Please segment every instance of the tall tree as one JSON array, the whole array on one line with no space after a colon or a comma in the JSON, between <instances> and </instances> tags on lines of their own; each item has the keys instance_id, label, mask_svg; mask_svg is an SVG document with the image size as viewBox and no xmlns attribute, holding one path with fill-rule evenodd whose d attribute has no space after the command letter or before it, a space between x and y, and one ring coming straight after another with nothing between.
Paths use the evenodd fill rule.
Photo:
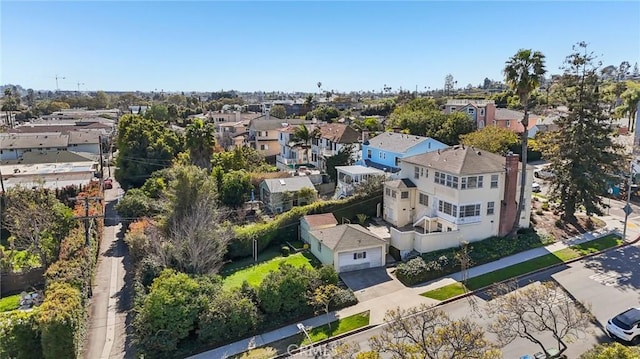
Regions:
<instances>
[{"instance_id":1,"label":"tall tree","mask_svg":"<svg viewBox=\"0 0 640 359\"><path fill-rule=\"evenodd\" d=\"M506 128L492 126L488 126L479 130L462 136L461 143L467 146L471 146L488 151L493 153L504 154L520 142L517 135L512 131Z\"/></svg>"},{"instance_id":2,"label":"tall tree","mask_svg":"<svg viewBox=\"0 0 640 359\"><path fill-rule=\"evenodd\" d=\"M270 113L270 115L276 117L276 118L285 119L287 115L286 108L282 105L275 105L271 108Z\"/></svg>"},{"instance_id":3,"label":"tall tree","mask_svg":"<svg viewBox=\"0 0 640 359\"><path fill-rule=\"evenodd\" d=\"M591 320L591 314L586 306L574 302L564 295L563 291L550 281L542 284L532 284L518 290L513 283L500 285L492 294L493 298L488 304L487 311L490 317L495 318L489 328L489 332L496 334L500 344L506 345L518 338L523 338L539 346L549 359L550 355L544 342L544 337L550 334L556 343L561 354L567 350L569 342L585 332Z\"/></svg>"},{"instance_id":4,"label":"tall tree","mask_svg":"<svg viewBox=\"0 0 640 359\"><path fill-rule=\"evenodd\" d=\"M17 111L19 107L20 99L18 95L8 87L4 89L4 96L3 100L2 111L5 111L7 120L6 122L8 127L13 128L15 125L14 121L13 112Z\"/></svg>"},{"instance_id":5,"label":"tall tree","mask_svg":"<svg viewBox=\"0 0 640 359\"><path fill-rule=\"evenodd\" d=\"M445 76L444 93L445 96L449 96L453 90L454 88L454 78L452 74L449 74Z\"/></svg>"},{"instance_id":6,"label":"tall tree","mask_svg":"<svg viewBox=\"0 0 640 359\"><path fill-rule=\"evenodd\" d=\"M619 98L623 101L621 106L616 109L616 113L621 116L623 115L628 117L628 126L633 134L633 132L635 127L636 117L638 109L638 104L640 101L640 83L636 83L628 80L626 85L625 83L626 90L619 95Z\"/></svg>"},{"instance_id":7,"label":"tall tree","mask_svg":"<svg viewBox=\"0 0 640 359\"><path fill-rule=\"evenodd\" d=\"M373 337L369 341L370 346L375 352L391 353L391 358L397 359L414 358L441 359L457 358L480 359L501 358L500 350L485 338L483 329L476 323L467 318L456 320L451 319L444 311L423 305L406 310L397 309L387 311L384 320L386 324L381 334Z\"/></svg>"},{"instance_id":8,"label":"tall tree","mask_svg":"<svg viewBox=\"0 0 640 359\"><path fill-rule=\"evenodd\" d=\"M574 222L577 208L583 206L587 215L602 215L605 205L600 196L607 191L608 182L614 180L613 175L620 173L623 168L622 146L616 143L613 138L615 128L611 120L605 113L601 105L603 96L599 88L601 84L594 55L587 51L587 44L582 42L574 46L574 53L566 58L558 94L562 104L568 108L568 113L555 121L560 130L549 138L549 145L544 147L545 156L550 159L550 169L556 174L551 180L551 200L559 200L564 221Z\"/></svg>"},{"instance_id":9,"label":"tall tree","mask_svg":"<svg viewBox=\"0 0 640 359\"><path fill-rule=\"evenodd\" d=\"M195 119L186 129L186 146L189 152L191 163L197 166L208 170L211 169L211 162L213 157L215 142L215 129L212 123L206 123L206 125L202 119Z\"/></svg>"},{"instance_id":10,"label":"tall tree","mask_svg":"<svg viewBox=\"0 0 640 359\"><path fill-rule=\"evenodd\" d=\"M529 111L531 94L538 87L546 72L545 65L545 56L540 52L527 49L521 49L507 61L504 69L505 79L507 84L517 95L524 110L524 115L522 120L523 130L521 134L521 162L522 160L520 183L520 194L512 234L515 234L520 225L520 219L525 201L525 192L527 184L527 164Z\"/></svg>"},{"instance_id":11,"label":"tall tree","mask_svg":"<svg viewBox=\"0 0 640 359\"><path fill-rule=\"evenodd\" d=\"M310 158L309 154L311 149L311 144L313 140L319 137L321 132L319 127L315 127L310 130L304 123L294 129L292 136L293 141L297 142L297 146L305 150L306 159L306 163L310 163Z\"/></svg>"}]
</instances>

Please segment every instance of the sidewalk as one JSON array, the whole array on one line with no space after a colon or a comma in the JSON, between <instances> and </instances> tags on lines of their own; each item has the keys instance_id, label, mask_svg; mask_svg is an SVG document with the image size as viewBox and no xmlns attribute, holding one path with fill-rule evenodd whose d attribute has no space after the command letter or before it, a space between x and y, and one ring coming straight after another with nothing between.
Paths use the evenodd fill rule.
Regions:
<instances>
[{"instance_id":1,"label":"sidewalk","mask_svg":"<svg viewBox=\"0 0 640 359\"><path fill-rule=\"evenodd\" d=\"M370 314L370 324L375 325L383 323L384 315L388 309L399 307L403 309L407 309L422 304L436 304L440 301L420 296L421 293L442 287L461 280L463 274L459 272L439 279L411 287L407 287L392 293L359 303L350 307L330 313L331 321L369 310ZM535 258L612 233L622 234L623 224L618 217L610 216L604 216L599 218L606 223L605 227L596 231L588 232L570 239L543 247L532 249L502 258L496 261L468 269L468 277L471 278ZM263 346L299 333L296 323L288 326L230 344L190 357L194 359L203 359L226 358L257 347ZM328 323L326 314L300 322L307 327L316 327ZM640 224L629 221L627 229L627 238L636 238L640 233Z\"/></svg>"}]
</instances>

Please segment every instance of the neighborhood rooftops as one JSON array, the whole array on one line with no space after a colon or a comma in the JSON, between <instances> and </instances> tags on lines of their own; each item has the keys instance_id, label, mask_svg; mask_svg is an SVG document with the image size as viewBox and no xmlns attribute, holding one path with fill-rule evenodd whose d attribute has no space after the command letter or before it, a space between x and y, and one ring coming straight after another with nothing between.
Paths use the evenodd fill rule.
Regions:
<instances>
[{"instance_id":1,"label":"neighborhood rooftops","mask_svg":"<svg viewBox=\"0 0 640 359\"><path fill-rule=\"evenodd\" d=\"M333 142L346 144L350 143L354 143L358 142L360 138L360 134L354 129L344 124L334 123L324 124L318 126L320 129L320 137L327 139Z\"/></svg>"},{"instance_id":2,"label":"neighborhood rooftops","mask_svg":"<svg viewBox=\"0 0 640 359\"><path fill-rule=\"evenodd\" d=\"M326 226L337 225L338 223L335 217L332 213L325 213L323 214L307 215L302 218L306 221L310 228L314 228L322 226Z\"/></svg>"},{"instance_id":3,"label":"neighborhood rooftops","mask_svg":"<svg viewBox=\"0 0 640 359\"><path fill-rule=\"evenodd\" d=\"M386 132L368 140L368 145L375 148L397 153L402 153L419 144L426 141L433 141L439 144L439 142L431 138L406 134L391 132Z\"/></svg>"},{"instance_id":4,"label":"neighborhood rooftops","mask_svg":"<svg viewBox=\"0 0 640 359\"><path fill-rule=\"evenodd\" d=\"M263 180L271 193L296 192L304 188L310 188L314 190L316 189L308 176L302 176L298 177L281 178L267 179Z\"/></svg>"},{"instance_id":5,"label":"neighborhood rooftops","mask_svg":"<svg viewBox=\"0 0 640 359\"><path fill-rule=\"evenodd\" d=\"M45 148L51 148L66 147L68 146L69 136L65 134L53 132L42 132L35 134L0 134L0 149L22 149Z\"/></svg>"},{"instance_id":6,"label":"neighborhood rooftops","mask_svg":"<svg viewBox=\"0 0 640 359\"><path fill-rule=\"evenodd\" d=\"M377 246L386 243L385 241L366 229L359 225L349 224L345 224L329 228L312 231L308 232L333 251L347 250L354 249L365 248L371 246Z\"/></svg>"},{"instance_id":7,"label":"neighborhood rooftops","mask_svg":"<svg viewBox=\"0 0 640 359\"><path fill-rule=\"evenodd\" d=\"M501 172L505 169L505 158L497 154L467 146L454 146L445 149L409 157L402 159L403 162L424 166L443 171L448 173L465 175L470 174L477 174Z\"/></svg>"},{"instance_id":8,"label":"neighborhood rooftops","mask_svg":"<svg viewBox=\"0 0 640 359\"><path fill-rule=\"evenodd\" d=\"M263 116L251 120L250 126L253 130L262 131L273 130L285 127L289 125L309 124L311 122L300 119L279 119L272 116L268 119Z\"/></svg>"}]
</instances>

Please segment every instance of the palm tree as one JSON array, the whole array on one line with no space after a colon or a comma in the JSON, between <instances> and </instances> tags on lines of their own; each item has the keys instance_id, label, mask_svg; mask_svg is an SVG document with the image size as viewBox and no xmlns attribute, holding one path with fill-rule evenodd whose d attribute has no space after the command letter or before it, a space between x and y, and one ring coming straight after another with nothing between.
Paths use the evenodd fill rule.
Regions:
<instances>
[{"instance_id":1,"label":"palm tree","mask_svg":"<svg viewBox=\"0 0 640 359\"><path fill-rule=\"evenodd\" d=\"M300 126L295 128L292 135L292 140L299 143L295 146L297 146L305 149L307 159L307 163L309 163L309 152L311 147L311 143L313 139L320 137L320 128L316 127L310 131L308 127L304 123Z\"/></svg>"},{"instance_id":2,"label":"palm tree","mask_svg":"<svg viewBox=\"0 0 640 359\"><path fill-rule=\"evenodd\" d=\"M186 129L186 142L190 157L192 163L197 166L209 170L211 167L211 162L213 155L215 143L215 130L212 124L210 123L205 124L202 119L195 119Z\"/></svg>"},{"instance_id":3,"label":"palm tree","mask_svg":"<svg viewBox=\"0 0 640 359\"><path fill-rule=\"evenodd\" d=\"M528 49L520 49L516 54L507 61L503 70L507 84L517 95L520 103L524 109L524 114L522 122L523 128L521 135L521 161L522 165L521 169L520 192L515 221L511 235L514 235L519 228L519 224L522 211L523 204L525 200L525 191L527 175L528 125L529 110L531 93L539 86L541 80L546 72L545 65L545 57L541 52Z\"/></svg>"}]
</instances>

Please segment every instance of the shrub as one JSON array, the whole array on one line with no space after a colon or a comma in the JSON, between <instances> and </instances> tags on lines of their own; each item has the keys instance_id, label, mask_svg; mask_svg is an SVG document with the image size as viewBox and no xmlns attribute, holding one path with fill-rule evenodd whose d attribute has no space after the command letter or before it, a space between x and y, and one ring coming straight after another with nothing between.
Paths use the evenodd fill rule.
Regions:
<instances>
[{"instance_id":1,"label":"shrub","mask_svg":"<svg viewBox=\"0 0 640 359\"><path fill-rule=\"evenodd\" d=\"M543 202L541 206L541 209L544 211L548 211L550 208L549 202Z\"/></svg>"},{"instance_id":2,"label":"shrub","mask_svg":"<svg viewBox=\"0 0 640 359\"><path fill-rule=\"evenodd\" d=\"M150 222L146 219L142 219L130 224L124 238L124 240L127 245L129 252L134 263L137 263L143 259L148 253L149 243L149 239L145 231Z\"/></svg>"},{"instance_id":3,"label":"shrub","mask_svg":"<svg viewBox=\"0 0 640 359\"><path fill-rule=\"evenodd\" d=\"M563 228L564 226L564 224L562 220L558 219L556 220L555 221L555 226L558 228Z\"/></svg>"},{"instance_id":4,"label":"shrub","mask_svg":"<svg viewBox=\"0 0 640 359\"><path fill-rule=\"evenodd\" d=\"M261 283L258 289L258 296L261 309L268 315L276 316L280 319L294 318L311 312L311 307L307 304L306 293L314 288L311 288L311 283L318 283L316 271L301 267L296 267L286 264L282 264L278 270L270 272Z\"/></svg>"},{"instance_id":5,"label":"shrub","mask_svg":"<svg viewBox=\"0 0 640 359\"><path fill-rule=\"evenodd\" d=\"M333 300L330 306L330 310L335 310L343 308L354 305L358 303L358 301L354 294L352 290L348 289L341 289L336 292Z\"/></svg>"},{"instance_id":6,"label":"shrub","mask_svg":"<svg viewBox=\"0 0 640 359\"><path fill-rule=\"evenodd\" d=\"M248 298L243 296L239 290L235 290L230 292L221 292L210 301L207 307L199 317L199 326L198 335L200 340L208 344L233 341L235 339L243 337L257 328L260 322L260 316L256 304Z\"/></svg>"},{"instance_id":7,"label":"shrub","mask_svg":"<svg viewBox=\"0 0 640 359\"><path fill-rule=\"evenodd\" d=\"M539 209L534 212L538 215L543 215L543 213L544 213L542 209Z\"/></svg>"},{"instance_id":8,"label":"shrub","mask_svg":"<svg viewBox=\"0 0 640 359\"><path fill-rule=\"evenodd\" d=\"M31 359L36 359L43 358L40 332L37 321L37 312L40 308L36 307L33 311L16 311L0 314L0 358Z\"/></svg>"},{"instance_id":9,"label":"shrub","mask_svg":"<svg viewBox=\"0 0 640 359\"><path fill-rule=\"evenodd\" d=\"M330 284L337 285L339 280L339 276L338 274L333 267L328 265L323 266L317 270L318 276L320 280L323 284Z\"/></svg>"},{"instance_id":10,"label":"shrub","mask_svg":"<svg viewBox=\"0 0 640 359\"><path fill-rule=\"evenodd\" d=\"M45 300L38 310L38 320L41 330L41 338L42 350L46 359L69 358L78 358L80 346L82 342L84 334L85 312L80 291L67 283L59 282L55 282L48 286L46 291Z\"/></svg>"},{"instance_id":11,"label":"shrub","mask_svg":"<svg viewBox=\"0 0 640 359\"><path fill-rule=\"evenodd\" d=\"M403 283L407 285L412 285L416 283L424 282L434 278L432 273L440 273L442 269L442 262L449 262L445 255L442 259L434 260L426 262L422 257L417 257L412 259L405 263L401 263L397 268L396 273L397 278Z\"/></svg>"},{"instance_id":12,"label":"shrub","mask_svg":"<svg viewBox=\"0 0 640 359\"><path fill-rule=\"evenodd\" d=\"M290 252L290 248L286 245L285 245L281 247L281 252L284 257L285 257L289 256Z\"/></svg>"}]
</instances>

